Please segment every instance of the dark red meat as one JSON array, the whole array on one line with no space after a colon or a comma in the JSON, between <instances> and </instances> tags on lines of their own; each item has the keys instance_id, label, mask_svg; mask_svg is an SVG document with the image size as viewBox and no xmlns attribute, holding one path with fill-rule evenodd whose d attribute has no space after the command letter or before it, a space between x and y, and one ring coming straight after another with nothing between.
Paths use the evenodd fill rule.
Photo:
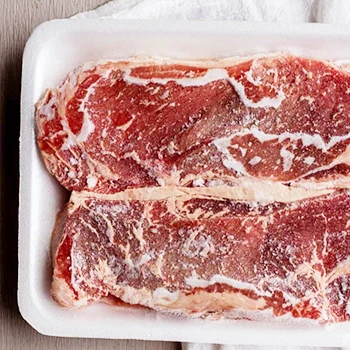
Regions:
<instances>
[{"instance_id":1,"label":"dark red meat","mask_svg":"<svg viewBox=\"0 0 350 350\"><path fill-rule=\"evenodd\" d=\"M245 60L239 63L224 61L187 64L116 62L84 66L72 73L58 89L48 91L37 107L38 141L47 167L68 190L89 190L101 193L117 192L123 189L162 185L191 186L193 179L200 178L210 180L220 178L230 182L239 182L243 177L279 182L294 186L305 186L316 181L327 187L350 187L349 176L338 170L337 165L350 166L350 77L348 72L324 62L284 55Z\"/></svg>"},{"instance_id":2,"label":"dark red meat","mask_svg":"<svg viewBox=\"0 0 350 350\"><path fill-rule=\"evenodd\" d=\"M114 200L114 195L102 197L86 194L73 194L68 211L68 217L63 229L61 243L57 251L54 274L55 278L53 294L56 299L68 305L84 305L110 295L114 296L127 303L138 304L163 311L195 316L213 313L217 316L239 317L241 309L245 310L249 318L256 319L263 309L272 315L279 316L290 313L295 317L301 317L330 322L350 320L349 292L350 256L350 192L339 192L334 194L290 204L277 203L265 206L243 204L228 200L198 198L186 195L155 200ZM67 281L67 262L72 259Z\"/></svg>"},{"instance_id":3,"label":"dark red meat","mask_svg":"<svg viewBox=\"0 0 350 350\"><path fill-rule=\"evenodd\" d=\"M69 190L73 191L71 199L56 225L53 242L54 270L52 294L64 306L80 306L101 300L116 304L126 303L189 316L205 316L258 319L283 315L326 322L346 321L350 319L350 175L350 70L325 62L281 54L255 58L184 62L169 60L136 60L85 64L71 73L57 89L48 90L37 104L36 115L39 147L48 170Z\"/></svg>"}]
</instances>

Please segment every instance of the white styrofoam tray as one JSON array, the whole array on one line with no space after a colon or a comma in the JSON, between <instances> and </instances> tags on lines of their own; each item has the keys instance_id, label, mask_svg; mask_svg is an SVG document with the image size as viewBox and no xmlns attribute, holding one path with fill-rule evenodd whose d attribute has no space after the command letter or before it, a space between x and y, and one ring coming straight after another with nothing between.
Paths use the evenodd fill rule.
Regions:
<instances>
[{"instance_id":1,"label":"white styrofoam tray","mask_svg":"<svg viewBox=\"0 0 350 350\"><path fill-rule=\"evenodd\" d=\"M180 58L202 58L231 56L276 51L286 51L319 58L344 59L350 58L350 27L310 24L298 24L294 25L278 24L206 21L196 22L191 21L99 20L56 20L42 24L34 31L25 48L23 63L21 109L19 251L19 271L18 300L21 314L36 330L43 334L69 337L122 338L219 343L278 345L350 346L350 323L325 326L314 326L278 324L259 322L223 320L216 321L183 319L160 314L150 311L112 307L99 303L82 309L64 309L52 300L50 293L51 269L49 254L50 238L56 215L68 198L68 194L45 169L35 142L34 105L46 88L56 86L70 70L87 61L105 58L123 58L136 55L153 55Z\"/></svg>"}]
</instances>

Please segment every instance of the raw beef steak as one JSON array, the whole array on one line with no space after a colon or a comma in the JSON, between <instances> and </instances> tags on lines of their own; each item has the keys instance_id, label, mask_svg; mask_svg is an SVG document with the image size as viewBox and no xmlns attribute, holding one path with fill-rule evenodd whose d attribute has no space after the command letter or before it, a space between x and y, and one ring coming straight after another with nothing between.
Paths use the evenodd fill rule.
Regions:
<instances>
[{"instance_id":1,"label":"raw beef steak","mask_svg":"<svg viewBox=\"0 0 350 350\"><path fill-rule=\"evenodd\" d=\"M168 192L160 188L152 190L155 200L149 200L148 188L110 195L73 192L71 200L57 227L56 234L61 239L54 260L53 297L65 306L81 306L110 295L116 296L126 303L142 305L154 309L183 315L198 316L212 314L225 317L259 319L262 315L279 316L286 314L329 322L350 320L350 243L350 192L339 191L312 199L286 203L277 202L266 205L260 205L178 192Z\"/></svg>"},{"instance_id":2,"label":"raw beef steak","mask_svg":"<svg viewBox=\"0 0 350 350\"><path fill-rule=\"evenodd\" d=\"M326 62L280 54L266 57L187 62L150 59L86 64L72 72L57 89L48 90L37 105L38 142L47 168L69 190L88 190L101 193L117 192L124 189L154 186L211 186L217 182L238 185L247 178L261 182L275 181L290 186L341 188L350 188L350 75L348 71Z\"/></svg>"},{"instance_id":3,"label":"raw beef steak","mask_svg":"<svg viewBox=\"0 0 350 350\"><path fill-rule=\"evenodd\" d=\"M257 319L290 316L326 322L350 321L350 75L348 67L286 54L274 54L247 58L204 61L179 61L167 59L134 59L127 61L108 61L86 64L72 72L57 89L48 90L36 106L38 142L47 169L72 193L70 201L57 220L52 243L54 269L52 295L63 306L83 306L95 301L117 299L121 302L192 317L203 316Z\"/></svg>"}]
</instances>

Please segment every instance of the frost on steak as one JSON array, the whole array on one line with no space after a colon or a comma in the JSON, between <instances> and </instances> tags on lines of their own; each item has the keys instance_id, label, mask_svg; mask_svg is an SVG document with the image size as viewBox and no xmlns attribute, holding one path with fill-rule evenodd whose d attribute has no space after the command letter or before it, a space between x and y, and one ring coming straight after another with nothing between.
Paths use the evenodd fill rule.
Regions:
<instances>
[{"instance_id":1,"label":"frost on steak","mask_svg":"<svg viewBox=\"0 0 350 350\"><path fill-rule=\"evenodd\" d=\"M117 192L124 189L154 186L191 186L200 178L204 186L217 179L236 184L247 178L262 181L271 181L297 186L349 187L350 157L350 73L329 63L286 55L273 55L238 62L227 60L215 62L193 62L186 65L179 62L112 62L85 65L72 72L57 89L48 90L37 106L38 143L48 170L69 190L88 190L101 193Z\"/></svg>"},{"instance_id":2,"label":"frost on steak","mask_svg":"<svg viewBox=\"0 0 350 350\"><path fill-rule=\"evenodd\" d=\"M157 310L195 317L211 314L235 318L246 317L254 319L263 311L272 316L288 315L330 322L350 320L349 304L350 262L350 192L343 192L290 203L275 203L267 205L256 205L223 199L181 194L156 200L121 200L115 195L92 195L86 192L82 194L73 194L68 209L67 219L61 233L62 237L55 260L53 295L58 301L69 306L82 306L112 295L127 303L141 305ZM131 197L125 192L124 198Z\"/></svg>"},{"instance_id":3,"label":"frost on steak","mask_svg":"<svg viewBox=\"0 0 350 350\"><path fill-rule=\"evenodd\" d=\"M87 63L71 72L58 88L47 90L36 106L37 139L46 167L64 187L73 192L70 200L57 221L52 245L54 266L52 294L59 303L68 307L87 305L96 301L117 299L125 303L190 317L221 317L255 319L309 319L321 322L350 321L350 77L348 68L329 62L296 57L288 54L272 54L267 56L205 61L183 61L155 58Z\"/></svg>"}]
</instances>

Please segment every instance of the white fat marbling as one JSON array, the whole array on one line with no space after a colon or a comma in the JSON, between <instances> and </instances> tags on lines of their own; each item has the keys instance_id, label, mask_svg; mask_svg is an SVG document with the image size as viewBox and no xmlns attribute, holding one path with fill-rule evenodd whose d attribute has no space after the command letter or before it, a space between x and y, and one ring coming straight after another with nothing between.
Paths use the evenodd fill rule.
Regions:
<instances>
[{"instance_id":1,"label":"white fat marbling","mask_svg":"<svg viewBox=\"0 0 350 350\"><path fill-rule=\"evenodd\" d=\"M95 187L97 185L98 179L94 176L89 176L87 179L87 184L89 189L90 187L90 189Z\"/></svg>"},{"instance_id":2,"label":"white fat marbling","mask_svg":"<svg viewBox=\"0 0 350 350\"><path fill-rule=\"evenodd\" d=\"M291 152L284 148L283 147L280 151L280 154L283 160L283 172L286 172L290 170L292 166L293 162L293 160L295 157L295 155Z\"/></svg>"},{"instance_id":3,"label":"white fat marbling","mask_svg":"<svg viewBox=\"0 0 350 350\"><path fill-rule=\"evenodd\" d=\"M130 75L131 69L125 70L124 81L130 84L145 85L152 83L160 84L164 85L172 81L181 86L188 87L195 87L202 86L217 80L226 80L232 85L244 104L245 106L253 108L268 108L266 107L278 108L286 97L283 91L281 90L276 91L276 97L265 97L256 102L249 99L246 94L244 84L229 76L226 69L220 68L214 68L212 69L208 69L205 75L195 78L155 78L147 79L135 77Z\"/></svg>"},{"instance_id":4,"label":"white fat marbling","mask_svg":"<svg viewBox=\"0 0 350 350\"><path fill-rule=\"evenodd\" d=\"M160 305L167 305L173 303L177 301L179 297L179 291L171 292L166 289L166 288L161 287L154 290L153 295L154 303Z\"/></svg>"},{"instance_id":5,"label":"white fat marbling","mask_svg":"<svg viewBox=\"0 0 350 350\"><path fill-rule=\"evenodd\" d=\"M262 158L258 156L254 156L249 162L250 165L254 166L259 163L261 162Z\"/></svg>"},{"instance_id":6,"label":"white fat marbling","mask_svg":"<svg viewBox=\"0 0 350 350\"><path fill-rule=\"evenodd\" d=\"M228 149L229 146L230 148L231 142L231 138L221 138L213 141L214 146L216 147L218 151L222 153L224 157L223 158L222 162L225 167L231 170L235 171L239 174L248 175L247 171L242 163L233 158Z\"/></svg>"},{"instance_id":7,"label":"white fat marbling","mask_svg":"<svg viewBox=\"0 0 350 350\"><path fill-rule=\"evenodd\" d=\"M230 278L220 275L214 275L208 280L201 279L194 277L190 277L185 279L186 284L193 288L206 288L211 285L217 284L225 284L237 289L254 291L257 295L262 296L262 295L267 296L272 296L272 292L264 291L259 290L256 286L250 283L244 282Z\"/></svg>"},{"instance_id":8,"label":"white fat marbling","mask_svg":"<svg viewBox=\"0 0 350 350\"><path fill-rule=\"evenodd\" d=\"M304 159L304 163L308 165L312 165L314 163L315 159L314 157L310 156L309 156Z\"/></svg>"}]
</instances>

